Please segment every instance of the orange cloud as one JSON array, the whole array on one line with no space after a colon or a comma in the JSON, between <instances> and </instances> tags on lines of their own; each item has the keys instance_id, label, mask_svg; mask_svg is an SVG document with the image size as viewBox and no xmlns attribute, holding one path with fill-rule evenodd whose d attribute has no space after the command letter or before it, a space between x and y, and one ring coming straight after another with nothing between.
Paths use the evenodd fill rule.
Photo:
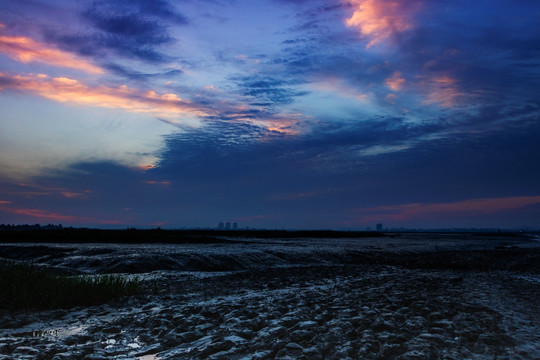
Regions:
<instances>
[{"instance_id":1,"label":"orange cloud","mask_svg":"<svg viewBox=\"0 0 540 360\"><path fill-rule=\"evenodd\" d=\"M297 135L301 132L298 126L301 120L297 119L298 114L292 114L288 116L284 115L280 118L249 120L249 122L253 124L264 128L269 131L283 135Z\"/></svg>"},{"instance_id":2,"label":"orange cloud","mask_svg":"<svg viewBox=\"0 0 540 360\"><path fill-rule=\"evenodd\" d=\"M269 117L254 118L242 113L233 113L223 117L227 118L231 121L234 121L248 123L258 127L263 128L274 133L278 133L282 135L298 135L301 131L300 125L303 120L303 114L298 113L292 114L279 114ZM237 110L247 110L243 108ZM261 140L267 139L265 137Z\"/></svg>"},{"instance_id":3,"label":"orange cloud","mask_svg":"<svg viewBox=\"0 0 540 360\"><path fill-rule=\"evenodd\" d=\"M8 201L0 200L0 204L11 204L11 201Z\"/></svg>"},{"instance_id":4,"label":"orange cloud","mask_svg":"<svg viewBox=\"0 0 540 360\"><path fill-rule=\"evenodd\" d=\"M426 204L421 203L409 204L405 204L358 209L358 212L367 214L362 217L362 222L389 221L399 221L408 220L444 214L469 215L482 215L491 214L503 211L517 209L529 205L540 203L540 196L523 196L521 197L489 198L468 200L450 203Z\"/></svg>"},{"instance_id":5,"label":"orange cloud","mask_svg":"<svg viewBox=\"0 0 540 360\"><path fill-rule=\"evenodd\" d=\"M174 94L159 94L153 91L142 92L126 86L112 87L102 86L92 87L76 80L64 77L51 78L42 74L16 75L12 76L5 73L0 73L0 79L2 83L0 90L10 89L30 92L58 102L100 107L122 109L137 113L150 113L157 116L165 117L179 115L206 116L213 114L209 110L181 98Z\"/></svg>"},{"instance_id":6,"label":"orange cloud","mask_svg":"<svg viewBox=\"0 0 540 360\"><path fill-rule=\"evenodd\" d=\"M145 171L157 168L157 165L153 164L143 164L139 166L139 169L143 171Z\"/></svg>"},{"instance_id":7,"label":"orange cloud","mask_svg":"<svg viewBox=\"0 0 540 360\"><path fill-rule=\"evenodd\" d=\"M390 0L351 0L347 2L353 5L354 11L351 17L345 20L346 27L354 27L358 29L361 35L371 40L366 47L367 50L372 46L387 39L396 33L402 32L414 26L410 18L411 8L410 3Z\"/></svg>"},{"instance_id":8,"label":"orange cloud","mask_svg":"<svg viewBox=\"0 0 540 360\"><path fill-rule=\"evenodd\" d=\"M118 87L97 86L93 87L77 80L65 77L56 77L52 78L43 74L12 75L0 72L0 90L14 90L32 93L57 102L125 110L136 113L147 113L160 118L168 119L181 117L198 118L213 116L220 116L231 121L247 122L274 132L278 132L285 135L297 135L300 131L297 125L301 122L301 114L284 114L272 116L265 118L254 118L243 114L248 107L237 105L232 105L221 101L214 110L211 105L197 104L184 99L173 93L158 94L154 91L143 91L123 85ZM154 165L141 165L141 169L147 170ZM176 121L168 120L171 124L175 125ZM240 113L230 112L236 110Z\"/></svg>"},{"instance_id":9,"label":"orange cloud","mask_svg":"<svg viewBox=\"0 0 540 360\"><path fill-rule=\"evenodd\" d=\"M0 36L0 52L15 60L25 63L35 62L39 62L50 65L75 69L94 74L100 74L105 72L102 69L70 53L56 49L27 37L17 36Z\"/></svg>"},{"instance_id":10,"label":"orange cloud","mask_svg":"<svg viewBox=\"0 0 540 360\"><path fill-rule=\"evenodd\" d=\"M392 90L394 91L398 91L402 88L405 83L405 79L401 77L402 74L398 71L397 71L393 73L393 75L385 80L385 84Z\"/></svg>"}]
</instances>

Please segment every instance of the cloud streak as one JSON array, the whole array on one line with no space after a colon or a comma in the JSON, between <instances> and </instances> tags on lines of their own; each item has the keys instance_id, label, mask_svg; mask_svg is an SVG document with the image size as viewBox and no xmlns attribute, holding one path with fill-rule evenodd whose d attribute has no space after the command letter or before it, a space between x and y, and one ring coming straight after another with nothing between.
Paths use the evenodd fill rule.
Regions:
<instances>
[{"instance_id":1,"label":"cloud streak","mask_svg":"<svg viewBox=\"0 0 540 360\"><path fill-rule=\"evenodd\" d=\"M92 74L104 74L103 69L68 52L54 48L47 44L41 43L28 37L20 36L0 36L0 52L13 59L25 63L29 63L38 62L54 66L79 70Z\"/></svg>"},{"instance_id":2,"label":"cloud streak","mask_svg":"<svg viewBox=\"0 0 540 360\"><path fill-rule=\"evenodd\" d=\"M427 219L441 217L441 215L447 216L456 215L464 216L487 215L509 210L513 210L540 203L540 196L522 196L520 197L490 198L475 199L446 203L436 203L432 204L420 203L405 204L386 206L380 206L368 208L362 208L355 211L361 214L361 222L370 223L382 221L390 221L397 222L411 220Z\"/></svg>"},{"instance_id":3,"label":"cloud streak","mask_svg":"<svg viewBox=\"0 0 540 360\"><path fill-rule=\"evenodd\" d=\"M197 102L184 99L173 93L158 93L152 90L144 91L123 85L117 87L101 86L90 86L75 79L64 77L50 77L45 74L12 75L0 72L0 91L6 90L21 91L38 95L57 102L83 106L99 107L113 109L120 109L134 113L150 114L174 126L200 126L199 120L209 122L218 119L235 123L249 123L258 127L264 128L271 133L285 135L296 135L301 132L303 119L302 114L272 113L257 111L251 111L247 106L240 104L228 104L223 101L205 102Z\"/></svg>"},{"instance_id":4,"label":"cloud streak","mask_svg":"<svg viewBox=\"0 0 540 360\"><path fill-rule=\"evenodd\" d=\"M100 86L92 87L77 80L65 77L56 77L52 78L44 74L11 75L6 73L0 73L0 90L15 90L29 92L58 102L117 109L122 109L136 113L147 113L157 116L173 117L182 116L191 116L202 117L214 115L213 111L206 107L181 98L177 95L172 93L159 94L154 91L148 91L144 92L124 85L117 87Z\"/></svg>"}]
</instances>

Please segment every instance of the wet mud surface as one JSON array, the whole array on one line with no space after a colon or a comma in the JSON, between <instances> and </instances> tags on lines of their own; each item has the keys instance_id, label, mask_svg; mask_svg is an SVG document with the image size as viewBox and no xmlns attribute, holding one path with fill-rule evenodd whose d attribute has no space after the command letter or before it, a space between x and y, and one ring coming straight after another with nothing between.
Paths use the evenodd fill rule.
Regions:
<instances>
[{"instance_id":1,"label":"wet mud surface","mask_svg":"<svg viewBox=\"0 0 540 360\"><path fill-rule=\"evenodd\" d=\"M342 254L330 253L326 259L339 259L339 261L313 263L313 252L290 252L289 265L213 272L166 270L155 270L139 275L149 293L98 306L34 312L0 313L0 359L327 359L540 359L540 291L539 250L535 248L491 248L484 250L460 250L406 253L348 250Z\"/></svg>"}]
</instances>

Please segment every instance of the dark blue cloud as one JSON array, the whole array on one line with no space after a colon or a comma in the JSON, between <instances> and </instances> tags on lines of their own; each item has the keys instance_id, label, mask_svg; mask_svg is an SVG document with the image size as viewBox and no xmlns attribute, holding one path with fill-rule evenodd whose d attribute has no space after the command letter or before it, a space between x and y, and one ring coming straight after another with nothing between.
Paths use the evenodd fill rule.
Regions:
<instances>
[{"instance_id":1,"label":"dark blue cloud","mask_svg":"<svg viewBox=\"0 0 540 360\"><path fill-rule=\"evenodd\" d=\"M237 80L242 95L251 97L256 100L251 105L258 106L277 106L292 103L295 97L302 96L308 93L307 92L294 90L286 86L294 85L290 79L275 77L268 77L253 76L249 77L242 77Z\"/></svg>"},{"instance_id":2,"label":"dark blue cloud","mask_svg":"<svg viewBox=\"0 0 540 360\"><path fill-rule=\"evenodd\" d=\"M161 77L169 79L173 79L184 73L180 70L176 69L166 69L160 73L145 73L134 70L116 63L109 63L104 66L106 69L119 76L133 80L146 80L152 78Z\"/></svg>"},{"instance_id":3,"label":"dark blue cloud","mask_svg":"<svg viewBox=\"0 0 540 360\"><path fill-rule=\"evenodd\" d=\"M374 146L390 146L418 139L424 135L446 130L442 126L430 125L413 127L398 119L345 125L328 123L314 132L298 137L283 136L253 125L216 121L204 129L195 129L168 136L157 168L145 172L108 162L74 164L66 171L57 172L55 176L35 178L41 189L65 189L80 193L89 190L82 199L62 197L61 191L49 196L49 211L61 213L68 208L73 216L119 219L126 225L134 224L141 226L163 221L170 227L193 226L212 226L225 219L259 216L259 222L240 224L246 226L339 227L342 221L349 218L355 209L383 205L448 202L478 198L537 195L540 171L536 163L540 153L540 143L536 140L540 129L539 121L525 128L518 124L486 134L459 132L428 141L419 142L405 150L362 157L358 151ZM43 207L43 197L21 196L2 200L13 200L19 207L36 208Z\"/></svg>"},{"instance_id":4,"label":"dark blue cloud","mask_svg":"<svg viewBox=\"0 0 540 360\"><path fill-rule=\"evenodd\" d=\"M175 43L175 39L169 34L168 26L172 24L179 25L184 25L188 23L187 18L175 11L171 4L165 1L133 1L117 0L115 1L96 1L91 3L80 15L82 19L86 21L92 30L85 33L65 33L46 29L46 36L49 41L54 41L63 47L87 56L104 56L109 51L129 58L133 58L152 63L160 63L171 59L162 50L164 45Z\"/></svg>"},{"instance_id":5,"label":"dark blue cloud","mask_svg":"<svg viewBox=\"0 0 540 360\"><path fill-rule=\"evenodd\" d=\"M329 123L308 134L299 137L275 136L271 142L263 141L268 134L254 126L217 122L210 128L174 135L167 139L167 145L158 172L181 171L183 178L208 178L210 182L217 178L234 178L257 172L262 176L279 173L284 177L280 183L286 192L288 183L295 183L295 177L303 174L313 178L312 184L325 177L350 185L357 181L374 186L382 182L391 187L389 182L406 183L402 189L405 193L429 191L432 196L449 184L443 180L446 175L457 180L453 186L462 188L464 198L476 191L491 196L501 195L506 189L499 187L500 183L494 182L492 192L488 194L482 184L491 178L498 177L517 184L515 192L531 193L540 174L537 166L531 179L530 174L534 166L535 156L524 156L540 153L540 147L534 139L540 127L532 124L526 129L517 124L513 127L508 126L483 134L473 131L459 130L449 125L431 124L412 126L399 119L386 120L344 125ZM360 151L376 146L380 147L400 145L409 144L409 148L399 151L370 156L362 156ZM327 163L317 163L319 160L336 153L340 155ZM421 140L425 137L437 133L449 133L444 136ZM414 182L420 180L427 185L414 190ZM340 171L332 171L341 162ZM235 173L234 169L242 169L242 173ZM443 191L444 196L456 196ZM261 178L261 184L268 184Z\"/></svg>"},{"instance_id":6,"label":"dark blue cloud","mask_svg":"<svg viewBox=\"0 0 540 360\"><path fill-rule=\"evenodd\" d=\"M188 23L188 19L183 15L176 11L169 1L163 0L145 1L147 0L115 0L107 1L99 0L91 3L82 14L84 16L106 31L113 32L125 33L126 27L129 28L134 22L138 21L145 27L144 31L153 30L154 25L150 25L149 19L173 22L177 24L184 25ZM138 19L127 19L134 15L138 15ZM127 24L122 22L127 20ZM137 31L137 29L132 30Z\"/></svg>"}]
</instances>

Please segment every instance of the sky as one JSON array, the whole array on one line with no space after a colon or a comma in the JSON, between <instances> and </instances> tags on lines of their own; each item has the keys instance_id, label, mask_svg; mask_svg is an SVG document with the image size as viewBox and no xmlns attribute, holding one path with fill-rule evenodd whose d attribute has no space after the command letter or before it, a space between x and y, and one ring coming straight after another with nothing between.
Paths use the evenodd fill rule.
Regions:
<instances>
[{"instance_id":1,"label":"sky","mask_svg":"<svg viewBox=\"0 0 540 360\"><path fill-rule=\"evenodd\" d=\"M108 0L86 1L54 0L0 0L0 224L61 224L65 226L164 228L216 227L219 222L237 222L239 228L332 229L374 229L378 222L385 227L426 228L540 228L540 3L535 0L250 0Z\"/></svg>"}]
</instances>

